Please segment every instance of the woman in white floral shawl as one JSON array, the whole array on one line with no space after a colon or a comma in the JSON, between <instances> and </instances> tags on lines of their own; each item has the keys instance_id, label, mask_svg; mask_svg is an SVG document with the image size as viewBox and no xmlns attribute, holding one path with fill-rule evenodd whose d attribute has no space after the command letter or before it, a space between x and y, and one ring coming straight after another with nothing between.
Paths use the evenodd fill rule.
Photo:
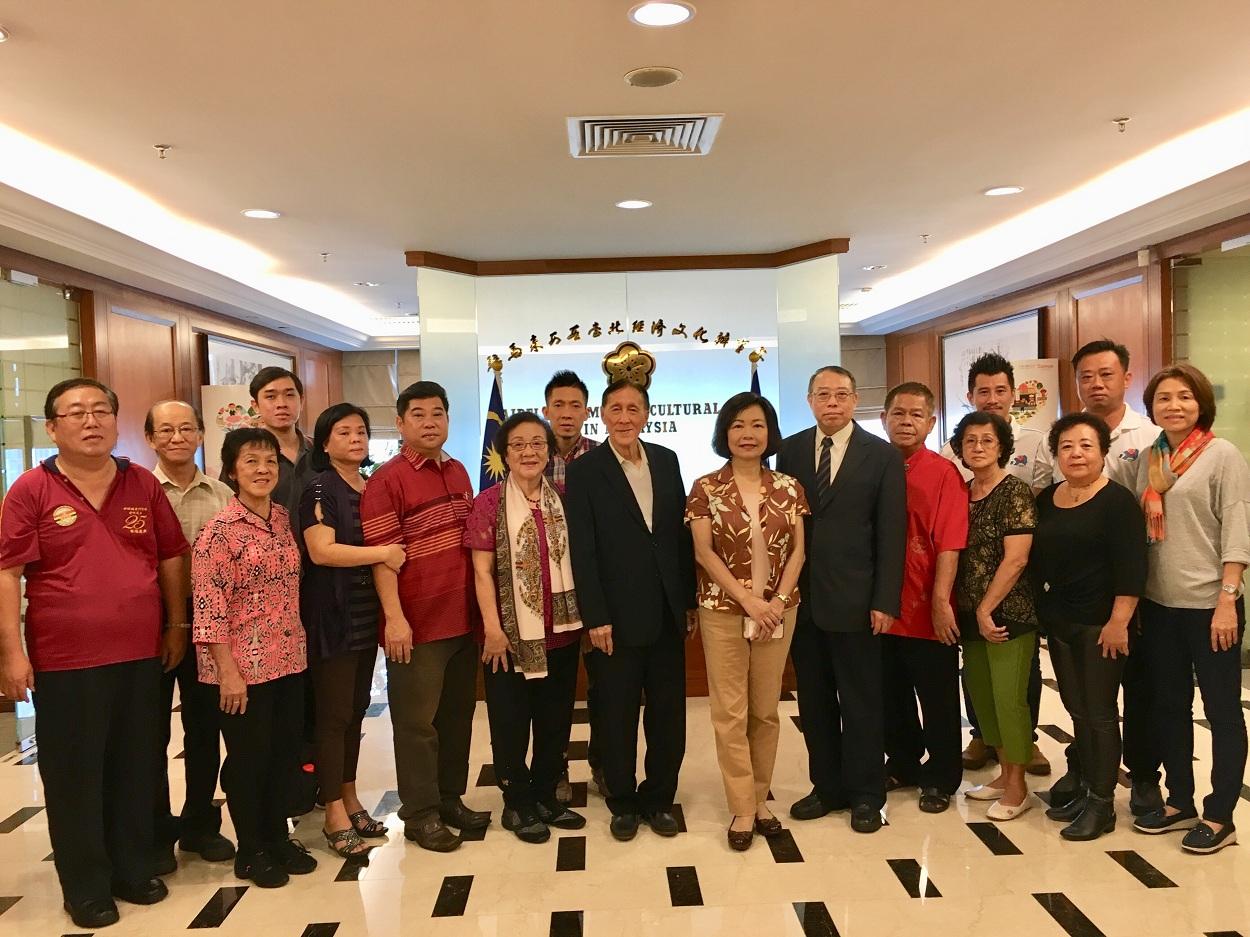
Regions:
<instances>
[{"instance_id":1,"label":"woman in white floral shawl","mask_svg":"<svg viewBox=\"0 0 1250 937\"><path fill-rule=\"evenodd\" d=\"M731 849L747 850L756 831L767 837L782 833L783 828L766 803L776 756L779 731L778 705L783 672L799 603L797 581L805 558L803 516L810 513L804 490L792 476L768 470L763 461L780 449L782 440L775 411L767 399L752 393L740 393L720 408L713 439L713 450L728 461L720 470L695 480L687 502L686 519L691 528L698 567L698 613L707 666L712 722L728 806L734 816L726 834Z\"/></svg>"}]
</instances>

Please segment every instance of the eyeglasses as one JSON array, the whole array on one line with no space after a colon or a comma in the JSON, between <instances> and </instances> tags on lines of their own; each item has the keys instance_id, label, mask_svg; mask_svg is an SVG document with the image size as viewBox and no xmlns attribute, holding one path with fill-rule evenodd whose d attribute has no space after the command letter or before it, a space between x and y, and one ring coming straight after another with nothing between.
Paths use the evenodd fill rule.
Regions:
<instances>
[{"instance_id":1,"label":"eyeglasses","mask_svg":"<svg viewBox=\"0 0 1250 937\"><path fill-rule=\"evenodd\" d=\"M831 399L835 400L838 404L845 404L857 395L850 391L841 390L833 392L823 390L812 393L810 396L819 403L824 404L828 403Z\"/></svg>"},{"instance_id":2,"label":"eyeglasses","mask_svg":"<svg viewBox=\"0 0 1250 937\"><path fill-rule=\"evenodd\" d=\"M115 416L114 410L102 408L95 408L90 410L73 410L55 414L55 418L64 420L72 424L83 424L89 415L98 423L104 423Z\"/></svg>"},{"instance_id":3,"label":"eyeglasses","mask_svg":"<svg viewBox=\"0 0 1250 937\"><path fill-rule=\"evenodd\" d=\"M163 442L171 439L176 435L181 435L185 440L193 437L199 433L198 426L191 424L185 424L175 427L162 427L154 431L152 435L155 440Z\"/></svg>"},{"instance_id":4,"label":"eyeglasses","mask_svg":"<svg viewBox=\"0 0 1250 937\"><path fill-rule=\"evenodd\" d=\"M522 441L509 442L507 447L509 451L517 453L530 449L536 452L542 452L548 449L548 442L545 440L536 440L528 442Z\"/></svg>"}]
</instances>

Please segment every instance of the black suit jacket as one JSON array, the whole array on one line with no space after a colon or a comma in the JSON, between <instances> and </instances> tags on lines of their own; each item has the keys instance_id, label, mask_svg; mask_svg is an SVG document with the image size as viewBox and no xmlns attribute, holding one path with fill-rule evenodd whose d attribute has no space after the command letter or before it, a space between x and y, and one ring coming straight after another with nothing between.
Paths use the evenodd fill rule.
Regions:
<instances>
[{"instance_id":1,"label":"black suit jacket","mask_svg":"<svg viewBox=\"0 0 1250 937\"><path fill-rule=\"evenodd\" d=\"M643 442L653 487L653 531L648 531L636 498L610 444L598 446L568 465L565 500L574 582L584 627L591 628L612 624L614 644L639 647L651 644L661 635L666 605L676 626L684 632L686 611L695 607L695 578L691 535L684 522L685 490L676 453L664 447Z\"/></svg>"},{"instance_id":2,"label":"black suit jacket","mask_svg":"<svg viewBox=\"0 0 1250 937\"><path fill-rule=\"evenodd\" d=\"M806 561L800 577L801 602L799 615L810 619L825 632L849 632L871 629L870 610L883 611L895 617L899 615L907 530L906 487L902 457L891 444L868 433L856 424L848 441L847 450L836 477L819 502L816 498L815 460L816 426L785 439L777 468L797 478L807 493L812 514L806 518Z\"/></svg>"}]
</instances>

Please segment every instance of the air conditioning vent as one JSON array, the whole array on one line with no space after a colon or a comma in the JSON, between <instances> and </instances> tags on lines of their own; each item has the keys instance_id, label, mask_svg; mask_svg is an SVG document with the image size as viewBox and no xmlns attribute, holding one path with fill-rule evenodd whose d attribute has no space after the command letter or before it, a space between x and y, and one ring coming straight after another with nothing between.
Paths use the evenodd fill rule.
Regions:
<instances>
[{"instance_id":1,"label":"air conditioning vent","mask_svg":"<svg viewBox=\"0 0 1250 937\"><path fill-rule=\"evenodd\" d=\"M662 156L704 156L710 151L724 115L719 114L568 118L569 151L574 158Z\"/></svg>"}]
</instances>

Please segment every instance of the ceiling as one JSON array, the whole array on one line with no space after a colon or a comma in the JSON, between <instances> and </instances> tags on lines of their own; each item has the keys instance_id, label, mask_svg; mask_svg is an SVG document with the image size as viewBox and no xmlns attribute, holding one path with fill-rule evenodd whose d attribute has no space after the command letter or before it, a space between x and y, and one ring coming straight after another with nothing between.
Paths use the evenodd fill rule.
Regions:
<instances>
[{"instance_id":1,"label":"ceiling","mask_svg":"<svg viewBox=\"0 0 1250 937\"><path fill-rule=\"evenodd\" d=\"M53 244L74 233L77 255L112 250L110 265L156 281L172 278L213 306L247 310L342 347L362 347L387 330L334 322L327 291L375 317L413 312L417 278L404 264L404 250L426 250L477 259L769 252L831 237L851 237L851 253L843 258L843 296L939 257L944 249L1057 197L1170 139L1250 107L1250 5L1194 0L1185 6L1129 0L972 0L943 4L886 4L865 0L696 0L698 16L676 29L643 29L626 20L629 0L478 1L378 0L361 6L284 0L222 0L171 7L167 0L0 0L0 22L13 36L0 46L0 125L109 174L181 219L255 247L285 284L314 284L321 293L273 290L222 265L190 264L169 245L132 229L122 236L55 207L56 179L34 199L18 191L0 163L0 243ZM705 157L573 160L568 153L568 116L724 113L713 152ZM1194 196L1194 219L1250 204L1245 174L1227 180L1217 203L1211 185ZM677 66L686 78L669 88L635 89L623 83L624 72L645 65ZM920 317L985 292L975 286L911 308ZM980 190L1008 182L1026 187L1020 196L986 199ZM279 221L251 221L239 211L259 207L283 211ZM649 210L626 212L612 206L634 196L655 202ZM172 144L167 160L156 158L157 143ZM1250 162L1250 134L1244 150L1231 164ZM1183 191L1169 219L1186 211ZM1132 116L1123 134L1110 121Z\"/></svg>"}]
</instances>

